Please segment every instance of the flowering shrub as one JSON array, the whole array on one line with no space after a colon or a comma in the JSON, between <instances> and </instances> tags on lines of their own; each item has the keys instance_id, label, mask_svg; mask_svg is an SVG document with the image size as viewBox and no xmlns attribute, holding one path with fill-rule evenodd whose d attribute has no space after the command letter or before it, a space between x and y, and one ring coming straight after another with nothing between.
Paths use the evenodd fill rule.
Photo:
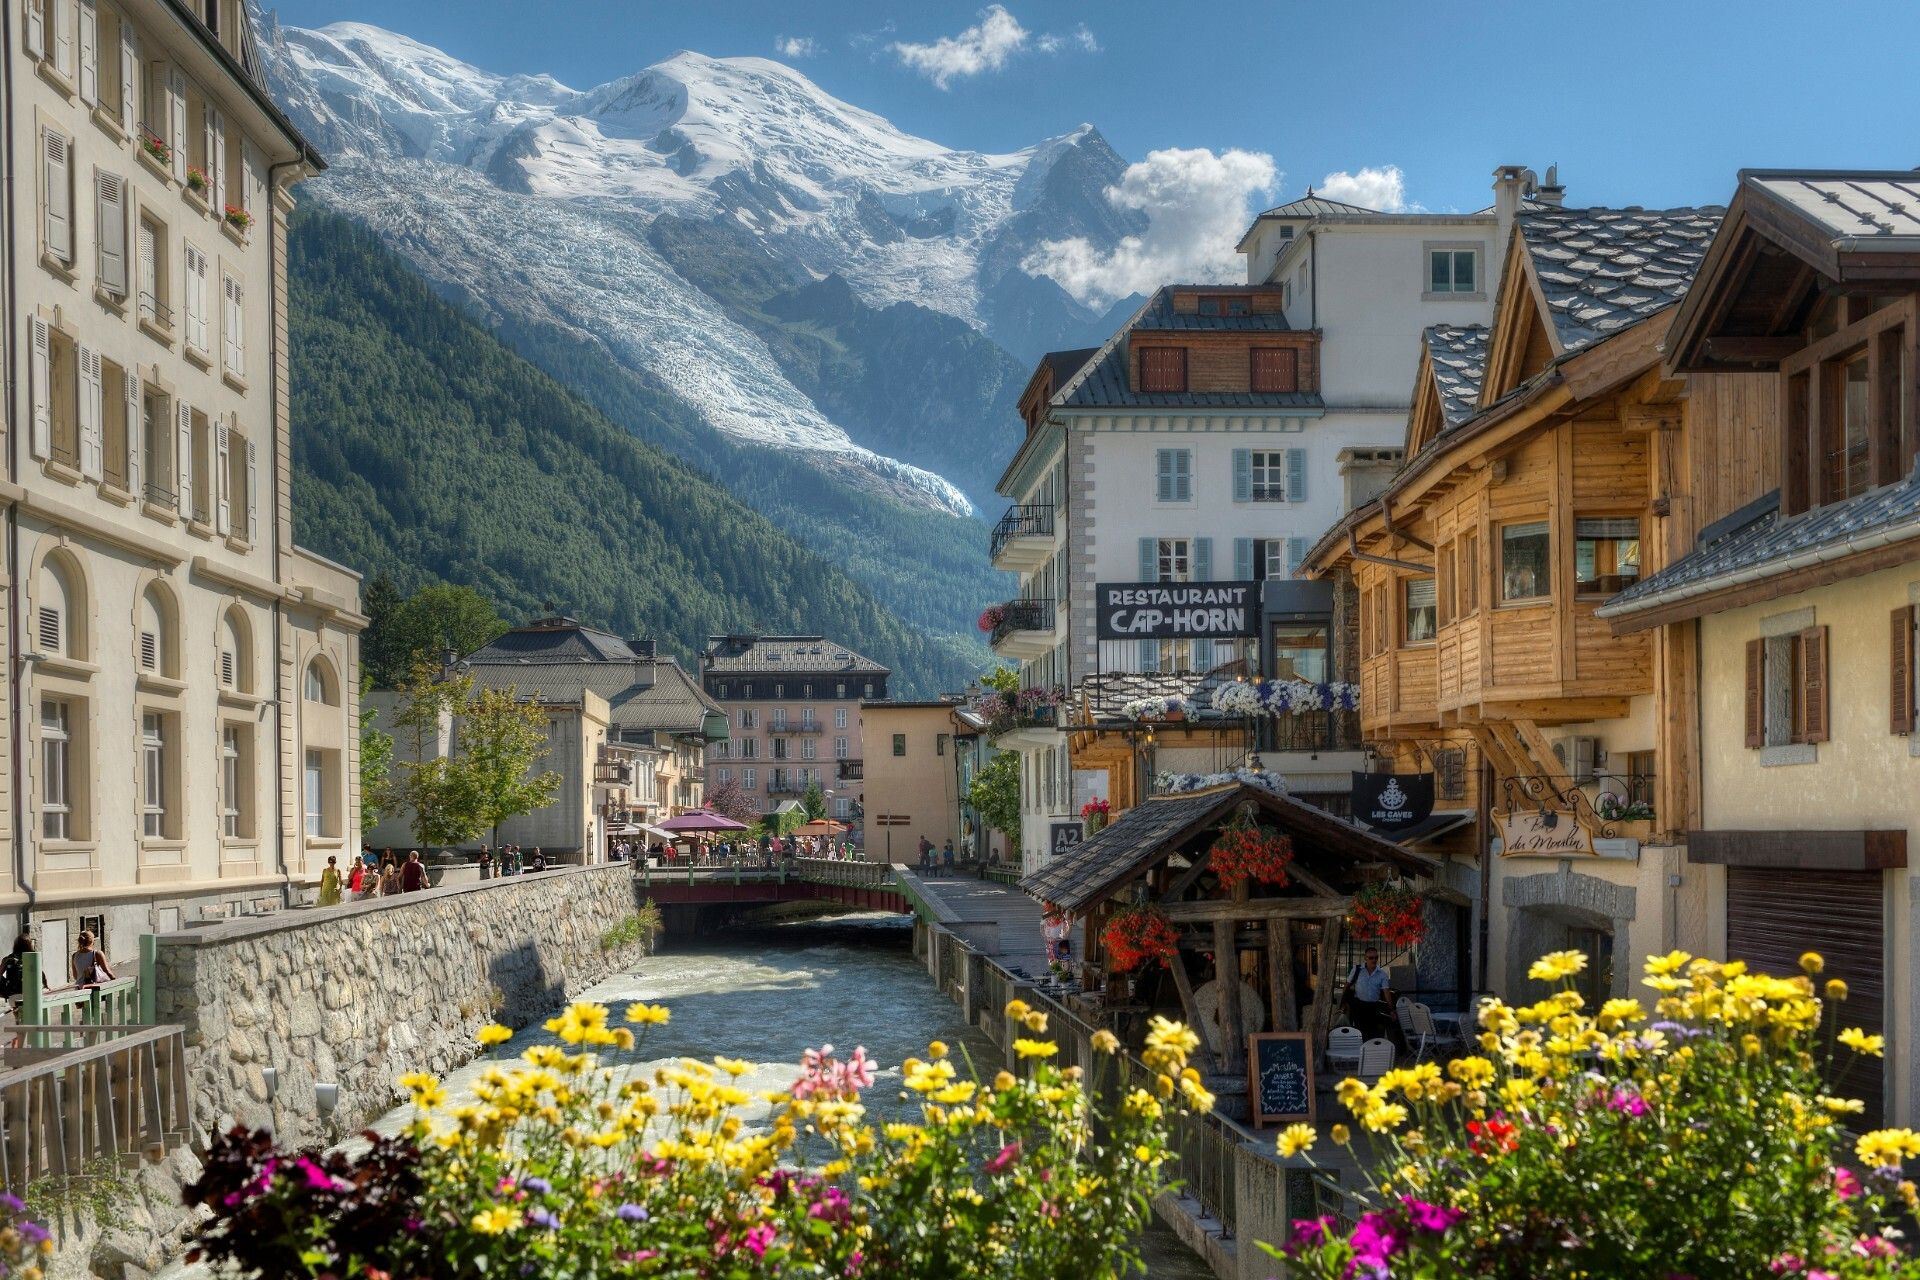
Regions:
<instances>
[{"instance_id":1,"label":"flowering shrub","mask_svg":"<svg viewBox=\"0 0 1920 1280\"><path fill-rule=\"evenodd\" d=\"M1179 695L1145 697L1131 700L1123 704L1120 709L1121 715L1128 720L1166 719L1176 713L1183 715L1190 709L1189 700Z\"/></svg>"},{"instance_id":2,"label":"flowering shrub","mask_svg":"<svg viewBox=\"0 0 1920 1280\"><path fill-rule=\"evenodd\" d=\"M208 186L208 180L204 171L195 166L188 166L186 173L187 186L196 193L204 193Z\"/></svg>"},{"instance_id":3,"label":"flowering shrub","mask_svg":"<svg viewBox=\"0 0 1920 1280\"><path fill-rule=\"evenodd\" d=\"M1354 894L1347 919L1348 927L1354 936L1365 939L1380 939L1399 947L1407 947L1418 943L1425 935L1424 898L1402 880L1368 883Z\"/></svg>"},{"instance_id":4,"label":"flowering shrub","mask_svg":"<svg viewBox=\"0 0 1920 1280\"><path fill-rule=\"evenodd\" d=\"M1002 605L996 604L985 607L978 617L977 624L979 630L984 633L991 633L1006 617L1006 608Z\"/></svg>"},{"instance_id":5,"label":"flowering shrub","mask_svg":"<svg viewBox=\"0 0 1920 1280\"><path fill-rule=\"evenodd\" d=\"M1110 918L1102 933L1111 968L1114 972L1128 972L1150 962L1166 967L1178 951L1178 930L1158 907L1148 906L1122 908Z\"/></svg>"},{"instance_id":6,"label":"flowering shrub","mask_svg":"<svg viewBox=\"0 0 1920 1280\"><path fill-rule=\"evenodd\" d=\"M1344 682L1319 684L1298 680L1257 680L1223 684L1214 691L1211 699L1213 708L1224 715L1245 717L1285 715L1337 710L1354 710L1358 705L1358 685Z\"/></svg>"},{"instance_id":7,"label":"flowering shrub","mask_svg":"<svg viewBox=\"0 0 1920 1280\"><path fill-rule=\"evenodd\" d=\"M173 153L170 145L155 134L143 132L139 140L142 150L151 158L162 165L170 165Z\"/></svg>"},{"instance_id":8,"label":"flowering shrub","mask_svg":"<svg viewBox=\"0 0 1920 1280\"><path fill-rule=\"evenodd\" d=\"M24 1203L10 1194L0 1193L0 1280L42 1280L46 1258L54 1251L51 1239L45 1228L29 1218Z\"/></svg>"},{"instance_id":9,"label":"flowering shrub","mask_svg":"<svg viewBox=\"0 0 1920 1280\"><path fill-rule=\"evenodd\" d=\"M1259 769L1240 768L1230 771L1207 774L1161 772L1154 777L1155 790L1164 794L1177 794L1232 783L1242 783L1258 787L1276 794L1285 794L1287 789L1284 781L1279 775Z\"/></svg>"},{"instance_id":10,"label":"flowering shrub","mask_svg":"<svg viewBox=\"0 0 1920 1280\"><path fill-rule=\"evenodd\" d=\"M234 205L226 205L223 211L224 222L243 233L251 229L254 219L252 214L245 209Z\"/></svg>"},{"instance_id":11,"label":"flowering shrub","mask_svg":"<svg viewBox=\"0 0 1920 1280\"><path fill-rule=\"evenodd\" d=\"M902 1065L903 1089L918 1098L917 1120L871 1124L863 1100L877 1073L864 1051L809 1050L790 1088L756 1095L738 1083L752 1065L718 1056L710 1064L684 1059L644 1077L601 1056L635 1050L645 1026L667 1020L666 1009L637 1003L617 1027L603 1006L577 1003L547 1025L565 1044L535 1044L517 1062L488 1065L468 1102L453 1103L430 1075L404 1077L417 1115L403 1136L373 1140L362 1155L279 1150L266 1134L237 1130L215 1141L202 1177L185 1195L210 1213L195 1254L244 1276L446 1280L534 1276L549 1280L632 1277L744 1280L979 1276L1019 1280L1116 1275L1133 1261L1131 1244L1173 1154L1167 1145L1166 1108L1212 1105L1185 1061L1198 1042L1187 1028L1157 1020L1144 1059L1155 1072L1154 1089L1137 1089L1100 1115L1094 1105L1120 1047L1111 1033L1096 1033L1094 1079L1056 1065L1045 1014L1014 1000L1005 1010L1023 1034L1013 1044L1021 1069L964 1080L941 1042ZM760 1132L746 1128L746 1108L759 1101L772 1107ZM504 1043L512 1032L489 1026L481 1043Z\"/></svg>"},{"instance_id":12,"label":"flowering shrub","mask_svg":"<svg viewBox=\"0 0 1920 1280\"><path fill-rule=\"evenodd\" d=\"M1840 1127L1862 1104L1829 1094L1835 1039L1848 1055L1879 1056L1882 1039L1854 1029L1838 1032L1822 1008L1846 996L1837 979L1816 995L1819 955L1803 956L1804 975L1772 977L1677 952L1648 960L1645 982L1658 996L1651 1017L1638 1000L1616 998L1589 1012L1570 981L1587 962L1581 952L1552 953L1533 964L1530 977L1556 984L1556 993L1527 1008L1483 1005L1478 1055L1390 1071L1373 1085L1347 1078L1337 1096L1375 1139L1377 1163L1367 1209L1344 1231L1330 1217L1298 1222L1284 1250L1294 1275L1329 1280L1383 1276L1607 1277L1628 1280L1723 1277L1846 1280L1920 1275L1890 1230L1917 1202L1901 1163L1920 1155L1920 1135L1908 1130L1874 1130L1847 1144ZM1313 1146L1314 1134L1288 1131L1279 1138L1283 1155L1298 1155ZM1336 1125L1333 1140L1349 1141L1346 1125Z\"/></svg>"},{"instance_id":13,"label":"flowering shrub","mask_svg":"<svg viewBox=\"0 0 1920 1280\"><path fill-rule=\"evenodd\" d=\"M1231 889L1250 879L1277 886L1285 886L1289 881L1287 868L1293 859L1291 840L1285 835L1257 825L1231 825L1217 838L1210 850L1209 865L1219 877L1223 886Z\"/></svg>"}]
</instances>

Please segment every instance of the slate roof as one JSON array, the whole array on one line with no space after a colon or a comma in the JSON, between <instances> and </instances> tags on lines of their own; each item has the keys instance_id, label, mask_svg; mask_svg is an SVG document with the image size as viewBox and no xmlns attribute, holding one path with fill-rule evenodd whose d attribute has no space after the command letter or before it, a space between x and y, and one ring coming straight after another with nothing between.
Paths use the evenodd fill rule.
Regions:
<instances>
[{"instance_id":1,"label":"slate roof","mask_svg":"<svg viewBox=\"0 0 1920 1280\"><path fill-rule=\"evenodd\" d=\"M514 629L463 659L480 688L513 687L518 694L557 703L577 703L588 690L608 701L610 723L619 730L699 734L705 714L722 710L673 658L653 656L651 642L629 643L609 633L559 617Z\"/></svg>"},{"instance_id":2,"label":"slate roof","mask_svg":"<svg viewBox=\"0 0 1920 1280\"><path fill-rule=\"evenodd\" d=\"M1050 403L1062 408L1216 408L1235 409L1274 408L1313 411L1323 408L1323 399L1316 393L1189 392L1150 393L1134 391L1130 386L1128 337L1135 331L1182 331L1279 332L1290 330L1280 313L1232 317L1178 315L1171 310L1174 290L1226 293L1271 290L1272 286L1216 286L1184 284L1164 286L1155 292L1074 376L1059 386Z\"/></svg>"},{"instance_id":3,"label":"slate roof","mask_svg":"<svg viewBox=\"0 0 1920 1280\"><path fill-rule=\"evenodd\" d=\"M1439 397L1443 420L1442 430L1449 430L1471 419L1477 411L1485 369L1491 329L1481 325L1436 324L1425 329L1425 340Z\"/></svg>"},{"instance_id":4,"label":"slate roof","mask_svg":"<svg viewBox=\"0 0 1920 1280\"><path fill-rule=\"evenodd\" d=\"M1658 572L1640 580L1605 603L1596 612L1603 617L1619 616L1700 595L1734 584L1731 579L1755 570L1754 578L1784 572L1807 560L1836 558L1861 541L1891 540L1920 533L1920 473L1910 473L1905 480L1789 517L1779 515L1776 497L1749 521L1703 544Z\"/></svg>"},{"instance_id":5,"label":"slate roof","mask_svg":"<svg viewBox=\"0 0 1920 1280\"><path fill-rule=\"evenodd\" d=\"M1549 207L1524 211L1516 219L1561 346L1570 354L1614 334L1677 302L1686 292L1718 228L1723 206L1653 210L1635 207L1574 209Z\"/></svg>"},{"instance_id":6,"label":"slate roof","mask_svg":"<svg viewBox=\"0 0 1920 1280\"><path fill-rule=\"evenodd\" d=\"M1865 248L1907 250L1920 235L1920 173L1909 171L1745 171L1741 179L1781 201L1851 251Z\"/></svg>"},{"instance_id":7,"label":"slate roof","mask_svg":"<svg viewBox=\"0 0 1920 1280\"><path fill-rule=\"evenodd\" d=\"M1377 210L1316 195L1310 188L1305 196L1255 215L1259 218L1309 218L1345 214L1378 214Z\"/></svg>"},{"instance_id":8,"label":"slate roof","mask_svg":"<svg viewBox=\"0 0 1920 1280\"><path fill-rule=\"evenodd\" d=\"M711 636L703 658L705 668L719 675L778 674L784 672L844 672L862 674L889 674L889 669L845 646L816 635L804 636Z\"/></svg>"},{"instance_id":9,"label":"slate roof","mask_svg":"<svg viewBox=\"0 0 1920 1280\"><path fill-rule=\"evenodd\" d=\"M638 648L613 634L581 624L570 618L555 617L537 620L530 624L510 630L494 641L466 656L468 664L504 662L613 662L653 656L652 641L641 641Z\"/></svg>"}]
</instances>

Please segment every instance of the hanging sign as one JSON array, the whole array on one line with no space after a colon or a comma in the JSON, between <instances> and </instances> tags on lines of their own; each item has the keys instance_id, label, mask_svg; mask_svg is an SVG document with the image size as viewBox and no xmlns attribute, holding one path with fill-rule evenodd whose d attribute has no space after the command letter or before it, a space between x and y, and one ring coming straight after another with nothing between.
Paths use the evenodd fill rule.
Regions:
<instances>
[{"instance_id":1,"label":"hanging sign","mask_svg":"<svg viewBox=\"0 0 1920 1280\"><path fill-rule=\"evenodd\" d=\"M1084 834L1083 822L1077 821L1067 822L1055 822L1050 825L1049 847L1051 856L1057 857L1069 851L1082 842Z\"/></svg>"},{"instance_id":2,"label":"hanging sign","mask_svg":"<svg viewBox=\"0 0 1920 1280\"><path fill-rule=\"evenodd\" d=\"M1255 637L1259 634L1260 582L1254 581L1190 583L1102 583L1095 586L1098 639L1226 639Z\"/></svg>"},{"instance_id":3,"label":"hanging sign","mask_svg":"<svg viewBox=\"0 0 1920 1280\"><path fill-rule=\"evenodd\" d=\"M1557 809L1532 809L1516 807L1507 814L1493 814L1501 838L1503 856L1540 857L1560 857L1595 854L1595 850L1590 833L1571 811Z\"/></svg>"},{"instance_id":4,"label":"hanging sign","mask_svg":"<svg viewBox=\"0 0 1920 1280\"><path fill-rule=\"evenodd\" d=\"M1393 832L1411 827L1431 816L1434 804L1434 777L1432 773L1408 774L1388 774L1353 772L1351 794L1352 814L1355 820L1382 832Z\"/></svg>"}]
</instances>

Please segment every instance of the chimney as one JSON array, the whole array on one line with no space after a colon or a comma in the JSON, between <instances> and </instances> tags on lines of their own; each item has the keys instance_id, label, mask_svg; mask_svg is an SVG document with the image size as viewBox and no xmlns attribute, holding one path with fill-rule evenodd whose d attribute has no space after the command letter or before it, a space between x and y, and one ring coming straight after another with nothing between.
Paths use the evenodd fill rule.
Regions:
<instances>
[{"instance_id":1,"label":"chimney","mask_svg":"<svg viewBox=\"0 0 1920 1280\"><path fill-rule=\"evenodd\" d=\"M1540 182L1534 171L1523 166L1505 165L1494 170L1494 208L1504 242L1506 229L1510 227L1524 199L1536 194Z\"/></svg>"},{"instance_id":2,"label":"chimney","mask_svg":"<svg viewBox=\"0 0 1920 1280\"><path fill-rule=\"evenodd\" d=\"M1534 197L1538 202L1556 207L1563 206L1565 189L1557 180L1557 163L1548 167L1544 181L1538 188Z\"/></svg>"},{"instance_id":3,"label":"chimney","mask_svg":"<svg viewBox=\"0 0 1920 1280\"><path fill-rule=\"evenodd\" d=\"M636 657L651 659L656 656L656 641L652 639L630 638L625 642Z\"/></svg>"}]
</instances>

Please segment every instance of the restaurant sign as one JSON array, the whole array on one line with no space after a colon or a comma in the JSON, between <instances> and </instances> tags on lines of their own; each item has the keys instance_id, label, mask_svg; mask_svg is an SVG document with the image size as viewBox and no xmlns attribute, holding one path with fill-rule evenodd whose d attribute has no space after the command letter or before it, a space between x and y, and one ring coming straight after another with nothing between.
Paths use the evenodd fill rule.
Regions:
<instances>
[{"instance_id":1,"label":"restaurant sign","mask_svg":"<svg viewBox=\"0 0 1920 1280\"><path fill-rule=\"evenodd\" d=\"M1500 833L1503 856L1524 857L1564 857L1596 854L1591 834L1572 812L1555 809L1529 809L1516 807L1507 814L1493 814L1494 821Z\"/></svg>"},{"instance_id":2,"label":"restaurant sign","mask_svg":"<svg viewBox=\"0 0 1920 1280\"><path fill-rule=\"evenodd\" d=\"M1354 772L1352 778L1351 803L1353 818L1377 830L1389 833L1411 828L1432 815L1434 803L1434 777L1432 773L1408 774L1386 774Z\"/></svg>"},{"instance_id":3,"label":"restaurant sign","mask_svg":"<svg viewBox=\"0 0 1920 1280\"><path fill-rule=\"evenodd\" d=\"M1194 583L1101 583L1096 585L1097 637L1101 640L1134 639L1221 639L1250 638L1259 635L1260 583L1254 580Z\"/></svg>"}]
</instances>

